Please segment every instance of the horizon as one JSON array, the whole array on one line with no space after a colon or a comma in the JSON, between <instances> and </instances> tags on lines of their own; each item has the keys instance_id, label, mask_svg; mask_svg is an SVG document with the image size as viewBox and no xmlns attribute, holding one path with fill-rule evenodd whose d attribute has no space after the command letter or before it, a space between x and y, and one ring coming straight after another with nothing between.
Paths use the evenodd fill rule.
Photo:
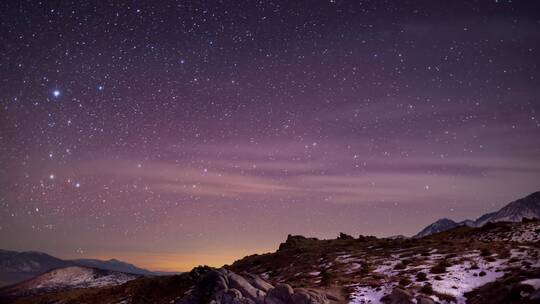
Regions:
<instances>
[{"instance_id":1,"label":"horizon","mask_svg":"<svg viewBox=\"0 0 540 304\"><path fill-rule=\"evenodd\" d=\"M95 259L103 261L116 260L131 264L137 267L154 272L188 272L197 266L207 266L219 268L225 265L229 265L233 262L247 256L255 254L262 254L275 252L279 246L286 239L286 235L285 238L275 246L253 252L248 252L234 256L222 257L224 256L200 255L196 254L187 259L190 261L195 260L201 261L193 263L184 264L180 263L185 260L186 256L181 254L168 253L164 254L157 254L139 253L122 253L109 255L69 256L59 256L46 252L38 250L16 250L0 248L0 250L4 250L22 252L32 252L43 253L65 260L88 259ZM475 220L481 217L483 214L474 217L461 219L445 218L434 219L433 222L443 219L449 219L458 222L469 220ZM335 236L323 238L315 235L303 235L306 237L314 237L323 240L335 239ZM375 236L380 238L396 236L402 235L406 237L413 237L414 235L393 234L395 235ZM513 200L512 202L532 194L540 192L540 191L534 191ZM340 231L341 232L357 237L358 235L350 234L346 232ZM364 234L360 233L359 235L368 236L374 234ZM169 262L163 263L163 256L168 257L164 260ZM511 202L508 202L501 205L501 208ZM419 228L417 232L426 227L424 226ZM499 208L496 210L488 211L488 213L497 211ZM181 266L173 266L175 265L183 265ZM138 256L139 258L132 258Z\"/></svg>"},{"instance_id":2,"label":"horizon","mask_svg":"<svg viewBox=\"0 0 540 304\"><path fill-rule=\"evenodd\" d=\"M413 235L437 219L471 220L540 189L540 12L535 1L451 1L390 2L368 1L235 1L230 3L180 2L166 0L158 3L132 1L71 3L0 2L0 147L0 244L18 251L32 249L60 257L111 257L153 270L186 271L200 264L220 266L250 254L274 251L288 234L334 238L341 232L376 236Z\"/></svg>"}]
</instances>

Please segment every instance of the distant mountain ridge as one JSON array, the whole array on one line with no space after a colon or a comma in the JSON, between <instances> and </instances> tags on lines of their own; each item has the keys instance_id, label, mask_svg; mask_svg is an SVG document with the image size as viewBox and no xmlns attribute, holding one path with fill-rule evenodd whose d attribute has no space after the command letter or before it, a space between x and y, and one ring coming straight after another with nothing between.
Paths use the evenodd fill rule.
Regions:
<instances>
[{"instance_id":1,"label":"distant mountain ridge","mask_svg":"<svg viewBox=\"0 0 540 304\"><path fill-rule=\"evenodd\" d=\"M470 220L465 220L460 222L456 222L447 218L440 219L433 223L427 226L413 237L421 237L449 230L462 225L473 227L480 227L489 222L499 222L503 221L512 222L519 222L526 218L531 219L535 218L540 219L540 190L518 200L511 202L497 211L495 212L487 213L481 216L474 221Z\"/></svg>"},{"instance_id":2,"label":"distant mountain ridge","mask_svg":"<svg viewBox=\"0 0 540 304\"><path fill-rule=\"evenodd\" d=\"M81 266L138 275L161 275L161 273L150 271L146 269L140 268L134 265L114 259L105 261L94 259L88 259L66 260L60 259L42 252L29 251L25 252L21 252L5 250L0 249L0 286L5 286L17 283L40 275L54 269L72 266Z\"/></svg>"},{"instance_id":3,"label":"distant mountain ridge","mask_svg":"<svg viewBox=\"0 0 540 304\"><path fill-rule=\"evenodd\" d=\"M94 259L77 259L69 261L77 265L91 267L100 269L116 271L134 274L143 275L155 275L155 273L146 269L140 268L132 264L121 261L114 259L106 260L106 261Z\"/></svg>"}]
</instances>

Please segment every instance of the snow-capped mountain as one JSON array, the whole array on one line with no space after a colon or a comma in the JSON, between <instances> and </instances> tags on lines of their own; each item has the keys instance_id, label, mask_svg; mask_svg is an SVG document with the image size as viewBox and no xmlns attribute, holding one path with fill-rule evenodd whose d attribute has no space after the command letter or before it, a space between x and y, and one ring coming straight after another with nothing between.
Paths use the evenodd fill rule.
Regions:
<instances>
[{"instance_id":1,"label":"snow-capped mountain","mask_svg":"<svg viewBox=\"0 0 540 304\"><path fill-rule=\"evenodd\" d=\"M66 267L55 269L23 282L7 288L3 293L14 295L68 290L78 288L100 287L118 285L137 278L140 276L115 271L103 270L94 268L77 266Z\"/></svg>"},{"instance_id":2,"label":"snow-capped mountain","mask_svg":"<svg viewBox=\"0 0 540 304\"><path fill-rule=\"evenodd\" d=\"M417 234L416 233L415 237L422 237L436 233L446 231L458 226L459 224L456 222L452 220L447 218L442 218L444 219L440 219L426 227Z\"/></svg>"},{"instance_id":3,"label":"snow-capped mountain","mask_svg":"<svg viewBox=\"0 0 540 304\"><path fill-rule=\"evenodd\" d=\"M50 270L50 269L67 266L67 262L44 253L31 251L27 252L19 252L4 250L0 250L0 286L10 285L36 276Z\"/></svg>"},{"instance_id":4,"label":"snow-capped mountain","mask_svg":"<svg viewBox=\"0 0 540 304\"><path fill-rule=\"evenodd\" d=\"M484 214L475 221L469 220L465 220L461 222L456 222L448 218L441 219L427 226L418 233L415 237L421 237L436 233L441 232L463 225L471 227L480 227L489 222L500 222L504 221L509 222L519 222L526 218L531 219L535 218L540 219L540 191L531 194L526 197L519 199L508 204L499 210L495 212Z\"/></svg>"},{"instance_id":5,"label":"snow-capped mountain","mask_svg":"<svg viewBox=\"0 0 540 304\"><path fill-rule=\"evenodd\" d=\"M91 267L106 270L116 271L133 274L142 275L160 275L159 273L155 273L145 269L140 268L134 265L114 259L105 261L93 259L63 260L52 256L45 253L32 251L26 252L20 252L4 250L0 250L0 287L9 285L24 281L44 273L53 269L71 266L78 266Z\"/></svg>"},{"instance_id":6,"label":"snow-capped mountain","mask_svg":"<svg viewBox=\"0 0 540 304\"><path fill-rule=\"evenodd\" d=\"M485 214L480 217L475 221L475 225L478 227L483 225L489 222L501 222L499 221L517 222L521 221L525 218L531 219L534 218L540 218L540 191L531 194L524 198L519 199L508 204L496 212Z\"/></svg>"}]
</instances>

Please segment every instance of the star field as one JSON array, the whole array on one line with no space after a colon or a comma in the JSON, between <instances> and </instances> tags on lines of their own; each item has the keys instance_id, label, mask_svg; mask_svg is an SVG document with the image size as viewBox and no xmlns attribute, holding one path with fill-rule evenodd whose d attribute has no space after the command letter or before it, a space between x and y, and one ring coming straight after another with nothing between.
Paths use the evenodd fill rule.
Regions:
<instances>
[{"instance_id":1,"label":"star field","mask_svg":"<svg viewBox=\"0 0 540 304\"><path fill-rule=\"evenodd\" d=\"M377 235L412 234L440 217L472 218L540 188L540 11L535 1L335 1L122 1L109 4L101 1L3 1L0 7L0 241L5 249L44 251L62 257L120 258L152 269L187 270L199 264L222 265L244 255L272 250L290 233L333 238L340 232Z\"/></svg>"}]
</instances>

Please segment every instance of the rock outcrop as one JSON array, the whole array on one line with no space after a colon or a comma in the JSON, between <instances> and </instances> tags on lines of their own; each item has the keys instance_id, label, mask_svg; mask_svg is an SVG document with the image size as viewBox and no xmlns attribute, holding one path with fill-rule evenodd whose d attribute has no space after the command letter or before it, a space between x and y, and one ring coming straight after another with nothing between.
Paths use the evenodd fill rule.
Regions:
<instances>
[{"instance_id":1,"label":"rock outcrop","mask_svg":"<svg viewBox=\"0 0 540 304\"><path fill-rule=\"evenodd\" d=\"M410 292L400 288L394 288L390 294L381 298L381 302L388 304L413 304L413 296Z\"/></svg>"},{"instance_id":2,"label":"rock outcrop","mask_svg":"<svg viewBox=\"0 0 540 304\"><path fill-rule=\"evenodd\" d=\"M291 250L298 249L303 247L313 242L319 240L316 238L307 238L303 236L299 235L291 235L289 234L285 242L280 244L278 251Z\"/></svg>"},{"instance_id":3,"label":"rock outcrop","mask_svg":"<svg viewBox=\"0 0 540 304\"><path fill-rule=\"evenodd\" d=\"M197 276L197 283L187 296L176 302L178 304L200 304L204 303L219 304L325 304L330 303L325 294L319 290L298 288L294 290L289 284L278 284L275 287L258 276L251 274L244 274L240 275L226 269L214 269L206 267L201 267L192 271L193 276Z\"/></svg>"}]
</instances>

